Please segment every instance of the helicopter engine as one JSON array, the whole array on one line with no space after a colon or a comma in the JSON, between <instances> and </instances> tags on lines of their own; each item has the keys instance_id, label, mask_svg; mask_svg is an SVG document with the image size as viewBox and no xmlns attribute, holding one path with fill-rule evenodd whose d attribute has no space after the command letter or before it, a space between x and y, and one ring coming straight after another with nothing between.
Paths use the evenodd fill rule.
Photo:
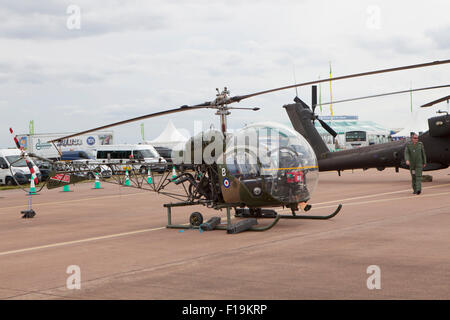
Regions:
<instances>
[{"instance_id":1,"label":"helicopter engine","mask_svg":"<svg viewBox=\"0 0 450 320\"><path fill-rule=\"evenodd\" d=\"M429 131L430 136L434 137L438 137L449 136L450 134L450 115L446 114L446 115L434 117L428 119Z\"/></svg>"},{"instance_id":2,"label":"helicopter engine","mask_svg":"<svg viewBox=\"0 0 450 320\"><path fill-rule=\"evenodd\" d=\"M183 163L196 165L203 164L211 164L216 162L218 156L223 153L224 137L221 131L216 130L212 129L207 131L198 133L198 134L192 137L186 142L185 147L182 158Z\"/></svg>"}]
</instances>

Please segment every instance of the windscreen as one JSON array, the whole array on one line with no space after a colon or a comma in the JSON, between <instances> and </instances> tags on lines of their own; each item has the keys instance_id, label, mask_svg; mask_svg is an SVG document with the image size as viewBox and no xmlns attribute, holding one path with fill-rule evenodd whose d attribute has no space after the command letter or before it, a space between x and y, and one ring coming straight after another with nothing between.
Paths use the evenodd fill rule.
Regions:
<instances>
[{"instance_id":1,"label":"windscreen","mask_svg":"<svg viewBox=\"0 0 450 320\"><path fill-rule=\"evenodd\" d=\"M133 155L135 159L136 159L154 158L158 156L157 155L149 149L145 149L141 150L137 150L133 151Z\"/></svg>"},{"instance_id":2,"label":"windscreen","mask_svg":"<svg viewBox=\"0 0 450 320\"><path fill-rule=\"evenodd\" d=\"M284 203L295 203L308 200L317 183L318 177L318 166L314 151L305 138L295 131L287 127L274 123L249 125L236 133L227 145L226 158L226 164L229 172L249 189L250 193L258 194L255 188L261 188L275 199Z\"/></svg>"},{"instance_id":3,"label":"windscreen","mask_svg":"<svg viewBox=\"0 0 450 320\"><path fill-rule=\"evenodd\" d=\"M349 132L346 132L346 140L347 142L362 141L366 141L366 132L364 131L353 131Z\"/></svg>"},{"instance_id":4,"label":"windscreen","mask_svg":"<svg viewBox=\"0 0 450 320\"><path fill-rule=\"evenodd\" d=\"M13 156L6 156L6 158L10 165L14 167L27 167L27 165L24 159L19 156L15 156L17 155Z\"/></svg>"}]
</instances>

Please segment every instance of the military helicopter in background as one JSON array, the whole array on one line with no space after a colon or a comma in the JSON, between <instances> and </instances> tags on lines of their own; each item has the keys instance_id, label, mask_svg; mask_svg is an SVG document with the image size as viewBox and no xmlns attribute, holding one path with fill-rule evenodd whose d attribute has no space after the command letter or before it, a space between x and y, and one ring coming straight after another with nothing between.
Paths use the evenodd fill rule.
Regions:
<instances>
[{"instance_id":1,"label":"military helicopter in background","mask_svg":"<svg viewBox=\"0 0 450 320\"><path fill-rule=\"evenodd\" d=\"M270 229L281 219L331 219L341 210L342 205L338 206L334 212L326 216L297 215L299 207L305 211L310 209L312 205L307 204L317 183L320 166L316 157L317 141L311 140L311 136L304 137L296 124L300 121L298 111L306 105L297 97L295 103L284 106L290 115L298 114L291 119L296 131L282 125L268 122L252 124L232 134L227 131L227 116L235 109L256 111L260 108L237 108L229 105L252 97L277 91L333 80L337 80L450 63L450 59L427 63L367 72L291 85L246 95L232 96L227 88L222 91L218 91L214 100L190 106L184 105L180 107L117 122L48 141L53 144L72 137L132 122L191 110L206 109L214 109L220 118L220 130L210 130L190 138L183 151L182 158L185 163L194 163L194 170L171 175L170 170L159 176L144 175L139 169L141 159L131 157L129 161L109 159L90 163L109 166L116 183L123 185L127 181L130 186L157 192L178 200L180 202L165 204L168 214L168 228L186 228L223 229L233 234L244 230L262 231ZM189 225L174 225L171 221L172 207L202 205L215 209L227 209L227 225L220 224L220 218L203 223L203 216L197 212L191 213ZM54 164L54 176L50 178L47 187L52 188L80 181L80 169L65 170L58 168L59 163L57 160ZM257 222L256 218L274 218L273 222L263 227L256 227ZM235 208L235 216L248 218L235 224L231 224L230 210ZM284 207L291 209L291 215L284 215L267 208ZM310 112L308 117L318 121L327 130L332 130L326 123ZM171 187L170 184L178 185L178 188ZM201 156L196 160L196 154ZM181 190L185 193L176 193Z\"/></svg>"},{"instance_id":2,"label":"military helicopter in background","mask_svg":"<svg viewBox=\"0 0 450 320\"><path fill-rule=\"evenodd\" d=\"M294 128L304 136L312 146L314 150L319 163L319 171L338 171L339 176L341 171L352 169L364 169L375 168L381 171L388 167L394 167L398 173L399 168L409 169L404 160L404 150L408 140L395 141L379 144L372 145L346 150L330 152L314 125L314 120L316 119L315 110L317 103L317 98L316 87L312 86L312 108L296 97L297 106L287 106L286 110ZM427 166L422 170L427 171L449 168L450 162L450 117L447 112L439 111L437 112L446 114L428 119L429 130L420 134L418 139L424 144L427 156ZM395 92L376 95L339 101L334 103L350 101L401 93L411 92L411 90L404 90ZM433 105L450 99L449 95L426 104L420 107L429 107ZM417 91L449 87L450 85L444 85L412 90ZM324 128L335 138L337 134L330 126Z\"/></svg>"}]
</instances>

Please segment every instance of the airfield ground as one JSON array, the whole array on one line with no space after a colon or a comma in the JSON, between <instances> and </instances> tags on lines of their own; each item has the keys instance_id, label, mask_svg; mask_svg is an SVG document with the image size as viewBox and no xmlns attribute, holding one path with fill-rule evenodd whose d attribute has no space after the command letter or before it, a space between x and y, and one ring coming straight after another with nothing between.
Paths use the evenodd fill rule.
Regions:
<instances>
[{"instance_id":1,"label":"airfield ground","mask_svg":"<svg viewBox=\"0 0 450 320\"><path fill-rule=\"evenodd\" d=\"M337 173L321 173L319 184L312 198L312 215L325 215L333 211L339 202L343 204L343 210L331 220L282 220L271 230L264 232L248 232L232 235L220 230L201 233L197 230L180 231L165 228L167 221L166 211L162 206L169 198L140 190L103 183L104 190L92 190L93 182L75 185L69 194L57 190L46 190L33 198L33 206L38 215L32 219L21 219L20 211L26 209L27 198L21 189L0 191L0 299L450 299L450 170L432 172L433 182L423 183L423 193L418 196L412 194L409 174L405 169L396 174L392 168L381 172L374 170ZM191 211L202 211L206 219L218 213L223 217L226 213L200 207L174 209L173 217L174 223L186 223ZM81 290L69 290L66 286L69 265L78 265L81 271ZM381 273L381 289L368 290L367 285L367 268L372 265L379 266ZM266 224L269 220L260 220L260 224Z\"/></svg>"}]
</instances>

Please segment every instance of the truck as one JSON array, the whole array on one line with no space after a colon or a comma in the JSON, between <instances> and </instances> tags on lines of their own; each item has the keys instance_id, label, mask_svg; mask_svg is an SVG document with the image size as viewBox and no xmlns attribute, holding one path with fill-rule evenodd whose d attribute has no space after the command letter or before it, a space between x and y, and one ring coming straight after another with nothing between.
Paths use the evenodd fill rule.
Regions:
<instances>
[{"instance_id":1,"label":"truck","mask_svg":"<svg viewBox=\"0 0 450 320\"><path fill-rule=\"evenodd\" d=\"M10 149L0 149L0 185L4 184L9 185L15 185L16 183L23 184L30 182L31 176L30 170L25 161L21 156L21 151L15 148ZM36 174L37 178L41 181L42 177L39 169L31 159L28 161L30 161Z\"/></svg>"},{"instance_id":2,"label":"truck","mask_svg":"<svg viewBox=\"0 0 450 320\"><path fill-rule=\"evenodd\" d=\"M113 142L113 131L99 131L63 140L60 142L53 144L48 142L63 136L71 135L73 133L61 133L39 134L20 134L16 136L21 146L28 153L32 153L44 158L52 159L56 159L60 157L60 152L67 151L84 151L93 154L98 147L104 145L111 145Z\"/></svg>"}]
</instances>

